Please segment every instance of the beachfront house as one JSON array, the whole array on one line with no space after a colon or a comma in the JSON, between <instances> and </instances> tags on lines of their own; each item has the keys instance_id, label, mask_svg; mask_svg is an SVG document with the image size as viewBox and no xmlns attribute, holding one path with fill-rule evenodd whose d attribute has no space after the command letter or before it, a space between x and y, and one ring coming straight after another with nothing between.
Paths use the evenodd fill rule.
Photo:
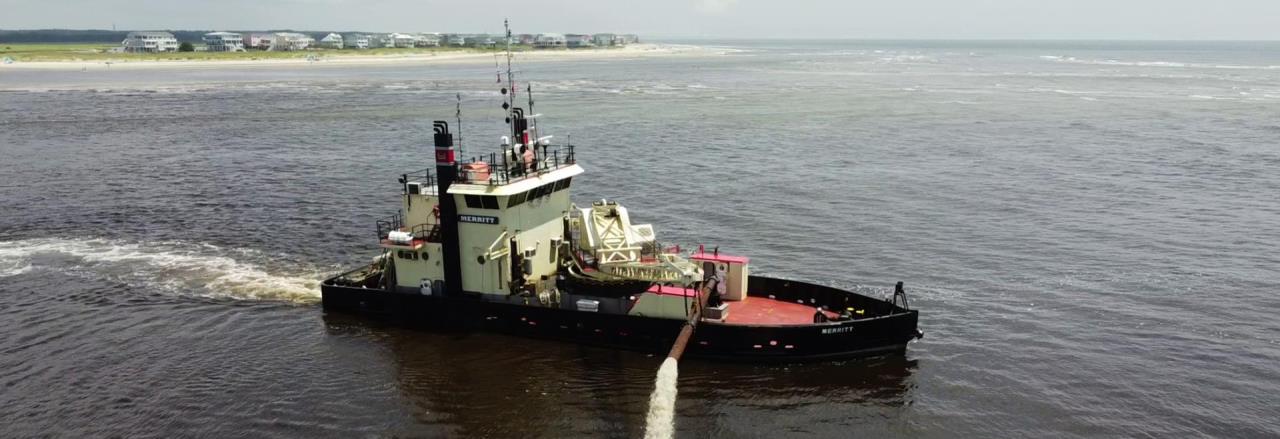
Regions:
<instances>
[{"instance_id":1,"label":"beachfront house","mask_svg":"<svg viewBox=\"0 0 1280 439\"><path fill-rule=\"evenodd\" d=\"M340 49L344 47L344 40L342 36L336 33L330 33L322 38L319 43L320 47L335 49Z\"/></svg>"},{"instance_id":2,"label":"beachfront house","mask_svg":"<svg viewBox=\"0 0 1280 439\"><path fill-rule=\"evenodd\" d=\"M417 34L415 36L414 47L434 47L440 45L440 39L437 35L431 34Z\"/></svg>"},{"instance_id":3,"label":"beachfront house","mask_svg":"<svg viewBox=\"0 0 1280 439\"><path fill-rule=\"evenodd\" d=\"M565 37L565 46L571 48L585 48L594 46L591 35L581 34L567 34Z\"/></svg>"},{"instance_id":4,"label":"beachfront house","mask_svg":"<svg viewBox=\"0 0 1280 439\"><path fill-rule=\"evenodd\" d=\"M390 37L392 45L388 47L403 48L414 48L417 37L414 35L399 33L392 33Z\"/></svg>"},{"instance_id":5,"label":"beachfront house","mask_svg":"<svg viewBox=\"0 0 1280 439\"><path fill-rule=\"evenodd\" d=\"M291 32L279 32L274 34L274 38L270 42L269 50L274 51L295 51L308 49L315 41L312 37L304 34Z\"/></svg>"},{"instance_id":6,"label":"beachfront house","mask_svg":"<svg viewBox=\"0 0 1280 439\"><path fill-rule=\"evenodd\" d=\"M536 48L562 48L566 47L566 38L564 35L552 33L542 33L544 34L539 34L535 37L534 46Z\"/></svg>"},{"instance_id":7,"label":"beachfront house","mask_svg":"<svg viewBox=\"0 0 1280 439\"><path fill-rule=\"evenodd\" d=\"M164 52L173 52L178 50L179 43L172 33L160 31L140 31L128 33L125 40L122 43L122 50L126 52L139 53Z\"/></svg>"},{"instance_id":8,"label":"beachfront house","mask_svg":"<svg viewBox=\"0 0 1280 439\"><path fill-rule=\"evenodd\" d=\"M592 43L596 46L610 46L614 45L615 34L607 33L592 34Z\"/></svg>"},{"instance_id":9,"label":"beachfront house","mask_svg":"<svg viewBox=\"0 0 1280 439\"><path fill-rule=\"evenodd\" d=\"M481 34L465 38L465 44L470 47L485 48L491 48L496 46L497 42L494 38L487 35Z\"/></svg>"},{"instance_id":10,"label":"beachfront house","mask_svg":"<svg viewBox=\"0 0 1280 439\"><path fill-rule=\"evenodd\" d=\"M242 35L238 33L226 32L211 32L203 35L202 39L206 47L205 51L214 52L240 52L245 51Z\"/></svg>"},{"instance_id":11,"label":"beachfront house","mask_svg":"<svg viewBox=\"0 0 1280 439\"><path fill-rule=\"evenodd\" d=\"M637 44L640 42L638 36L634 34L623 34L625 35L620 35L622 44Z\"/></svg>"},{"instance_id":12,"label":"beachfront house","mask_svg":"<svg viewBox=\"0 0 1280 439\"><path fill-rule=\"evenodd\" d=\"M466 44L465 36L460 34L446 34L445 37L445 44L449 46L455 46L459 47L467 45Z\"/></svg>"},{"instance_id":13,"label":"beachfront house","mask_svg":"<svg viewBox=\"0 0 1280 439\"><path fill-rule=\"evenodd\" d=\"M536 36L532 34L519 34L515 36L515 43L521 45L533 45L535 40Z\"/></svg>"},{"instance_id":14,"label":"beachfront house","mask_svg":"<svg viewBox=\"0 0 1280 439\"><path fill-rule=\"evenodd\" d=\"M359 34L349 34L344 36L343 37L343 44L345 48L352 49L369 49L371 41L369 35Z\"/></svg>"},{"instance_id":15,"label":"beachfront house","mask_svg":"<svg viewBox=\"0 0 1280 439\"><path fill-rule=\"evenodd\" d=\"M243 47L247 48L262 50L269 50L271 43L275 38L275 34L271 33L250 33L244 35L242 43L243 43Z\"/></svg>"}]
</instances>

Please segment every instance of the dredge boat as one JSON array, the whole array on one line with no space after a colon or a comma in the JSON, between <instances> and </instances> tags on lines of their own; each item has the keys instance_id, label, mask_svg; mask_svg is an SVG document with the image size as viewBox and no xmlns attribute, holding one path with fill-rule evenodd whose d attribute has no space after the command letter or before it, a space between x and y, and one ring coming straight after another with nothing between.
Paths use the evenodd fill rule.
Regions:
<instances>
[{"instance_id":1,"label":"dredge boat","mask_svg":"<svg viewBox=\"0 0 1280 439\"><path fill-rule=\"evenodd\" d=\"M750 274L749 259L701 247L691 253L660 245L651 224L632 224L626 207L605 199L580 208L569 199L573 178L583 173L572 144L555 145L538 130L536 117L516 107L508 53L507 82L502 89L510 134L495 153L463 160L456 158L455 138L447 121L434 121L434 167L400 175L401 211L375 224L382 254L366 265L325 280L321 288L325 311L373 314L413 325L468 330L485 330L663 353L675 343L690 356L749 361L791 361L844 358L905 351L908 342L924 335L917 329L918 311L910 309L900 281L891 299L878 299L827 286Z\"/></svg>"}]
</instances>

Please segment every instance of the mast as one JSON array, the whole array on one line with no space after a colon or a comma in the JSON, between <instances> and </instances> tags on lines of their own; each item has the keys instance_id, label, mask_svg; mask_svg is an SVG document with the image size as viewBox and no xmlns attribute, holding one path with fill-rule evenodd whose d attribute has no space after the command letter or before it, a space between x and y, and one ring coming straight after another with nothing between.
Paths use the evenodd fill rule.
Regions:
<instances>
[{"instance_id":1,"label":"mast","mask_svg":"<svg viewBox=\"0 0 1280 439\"><path fill-rule=\"evenodd\" d=\"M516 121L514 115L515 108L514 105L514 99L516 91L512 71L512 56L510 44L511 42L511 33L508 20L504 18L505 44L507 76L508 83L506 88L509 92L507 96L506 108L508 113L507 119L512 136L512 145L519 139L519 133L516 132Z\"/></svg>"}]
</instances>

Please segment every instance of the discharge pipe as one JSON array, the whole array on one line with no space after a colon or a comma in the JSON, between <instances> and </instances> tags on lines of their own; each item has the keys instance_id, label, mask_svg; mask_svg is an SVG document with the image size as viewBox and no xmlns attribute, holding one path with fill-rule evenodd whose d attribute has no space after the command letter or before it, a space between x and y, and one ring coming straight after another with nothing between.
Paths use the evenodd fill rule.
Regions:
<instances>
[{"instance_id":1,"label":"discharge pipe","mask_svg":"<svg viewBox=\"0 0 1280 439\"><path fill-rule=\"evenodd\" d=\"M683 325L666 358L659 369L655 381L655 387L651 397L649 410L647 414L645 435L645 439L668 439L674 436L675 405L677 393L678 369L678 362L686 348L700 320L701 309L705 304L706 291L700 289L697 304L693 308L688 321Z\"/></svg>"}]
</instances>

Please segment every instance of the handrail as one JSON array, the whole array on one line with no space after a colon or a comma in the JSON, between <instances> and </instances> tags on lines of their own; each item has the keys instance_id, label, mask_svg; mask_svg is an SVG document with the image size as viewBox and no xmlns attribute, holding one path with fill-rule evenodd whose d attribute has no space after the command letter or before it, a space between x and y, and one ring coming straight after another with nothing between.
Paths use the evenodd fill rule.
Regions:
<instances>
[{"instance_id":1,"label":"handrail","mask_svg":"<svg viewBox=\"0 0 1280 439\"><path fill-rule=\"evenodd\" d=\"M432 173L432 167L423 169L402 173L399 179L399 182L402 186L402 194L409 194L408 183L413 182L424 183L428 187L436 188L436 182L435 177Z\"/></svg>"},{"instance_id":2,"label":"handrail","mask_svg":"<svg viewBox=\"0 0 1280 439\"><path fill-rule=\"evenodd\" d=\"M423 223L409 226L404 225L404 217L402 213L398 212L395 214L375 221L378 239L379 241L388 239L390 232L395 231L406 231L410 233L414 239L421 239L430 242L439 242L439 224L432 222Z\"/></svg>"},{"instance_id":3,"label":"handrail","mask_svg":"<svg viewBox=\"0 0 1280 439\"><path fill-rule=\"evenodd\" d=\"M527 164L518 154L514 148L505 150L500 153L476 156L458 162L454 165L458 171L458 182L470 184L503 185L572 165L576 163L575 147L569 143L565 145L537 145L533 147L534 159ZM487 179L483 181L470 181L464 172L464 168L475 163L487 163L489 172Z\"/></svg>"}]
</instances>

